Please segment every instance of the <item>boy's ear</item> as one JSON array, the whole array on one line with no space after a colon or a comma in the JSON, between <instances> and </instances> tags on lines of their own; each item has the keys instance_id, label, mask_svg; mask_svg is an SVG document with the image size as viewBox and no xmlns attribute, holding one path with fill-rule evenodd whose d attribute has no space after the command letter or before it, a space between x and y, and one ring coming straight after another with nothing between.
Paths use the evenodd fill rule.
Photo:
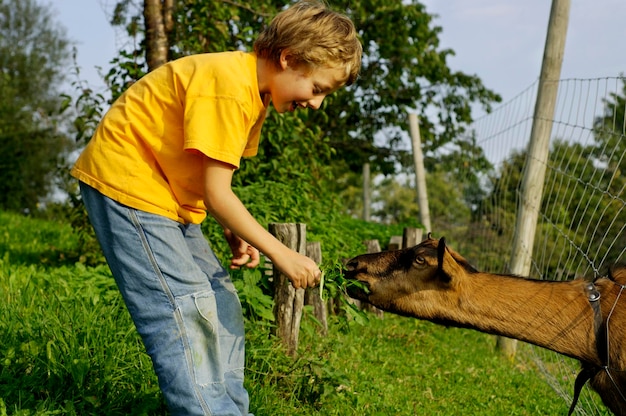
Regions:
<instances>
[{"instance_id":1,"label":"boy's ear","mask_svg":"<svg viewBox=\"0 0 626 416\"><path fill-rule=\"evenodd\" d=\"M289 50L287 49L283 49L280 54L279 63L280 67L282 70L286 70L290 66L291 59L291 55Z\"/></svg>"}]
</instances>

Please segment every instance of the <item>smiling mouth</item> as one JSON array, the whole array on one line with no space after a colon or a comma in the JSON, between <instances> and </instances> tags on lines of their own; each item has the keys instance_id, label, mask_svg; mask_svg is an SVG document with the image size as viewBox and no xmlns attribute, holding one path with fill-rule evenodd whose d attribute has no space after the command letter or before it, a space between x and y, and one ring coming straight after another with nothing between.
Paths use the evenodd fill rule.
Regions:
<instances>
[{"instance_id":1,"label":"smiling mouth","mask_svg":"<svg viewBox=\"0 0 626 416\"><path fill-rule=\"evenodd\" d=\"M308 108L307 107L307 104L302 104L297 101L293 101L292 104L291 111L294 111L301 108L304 109Z\"/></svg>"}]
</instances>

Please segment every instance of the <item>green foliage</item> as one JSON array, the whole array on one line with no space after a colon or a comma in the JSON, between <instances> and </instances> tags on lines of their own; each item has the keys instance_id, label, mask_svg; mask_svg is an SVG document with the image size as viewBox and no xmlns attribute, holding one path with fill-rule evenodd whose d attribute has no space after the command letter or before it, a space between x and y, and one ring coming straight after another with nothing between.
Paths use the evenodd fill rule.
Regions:
<instances>
[{"instance_id":1,"label":"green foliage","mask_svg":"<svg viewBox=\"0 0 626 416\"><path fill-rule=\"evenodd\" d=\"M91 89L87 82L80 78L80 69L76 62L76 50L74 56L73 78L70 84L75 93L74 97L66 94L62 95L63 101L62 112L71 109L75 117L73 121L73 128L75 132L75 141L78 143L86 143L94 132L106 110L107 105L110 103L103 94L97 93Z\"/></svg>"},{"instance_id":2,"label":"green foliage","mask_svg":"<svg viewBox=\"0 0 626 416\"><path fill-rule=\"evenodd\" d=\"M185 0L177 2L176 11L176 23L170 37L170 57L174 58L195 53L218 52L228 50L249 50L261 28L285 3L281 1L265 0L256 0L238 3L215 0Z\"/></svg>"},{"instance_id":3,"label":"green foliage","mask_svg":"<svg viewBox=\"0 0 626 416\"><path fill-rule=\"evenodd\" d=\"M274 321L272 290L265 271L264 264L260 267L255 269L248 269L244 268L238 271L232 271L233 279L237 291L244 310L244 315L247 320L261 326L272 326Z\"/></svg>"},{"instance_id":4,"label":"green foliage","mask_svg":"<svg viewBox=\"0 0 626 416\"><path fill-rule=\"evenodd\" d=\"M418 207L416 201L417 197L415 187L411 185L409 180L402 184L397 181L395 177L386 177L381 183L374 188L375 196L373 199L373 206L380 206L380 209L375 209L372 214L376 218L385 223L397 223L412 219L418 218Z\"/></svg>"},{"instance_id":5,"label":"green foliage","mask_svg":"<svg viewBox=\"0 0 626 416\"><path fill-rule=\"evenodd\" d=\"M462 186L452 173L437 170L426 174L426 186L428 194L428 202L430 215L432 219L432 231L438 232L469 223L470 217L470 209L464 197ZM400 175L395 177L387 177L374 186L373 191L374 196L373 201L374 206L381 207L373 211L373 217L386 224L404 224L415 223L419 216L419 208L417 202L417 196L414 177L410 178L405 176L403 182Z\"/></svg>"},{"instance_id":6,"label":"green foliage","mask_svg":"<svg viewBox=\"0 0 626 416\"><path fill-rule=\"evenodd\" d=\"M56 105L58 99L56 89L65 76L65 65L69 57L69 42L64 31L55 21L51 11L34 0L24 0L17 2L2 0L0 4L0 66L3 77L2 81L7 82L11 95L3 95L3 102L11 100L17 108L30 107L31 111L35 111L40 107L47 111Z\"/></svg>"},{"instance_id":7,"label":"green foliage","mask_svg":"<svg viewBox=\"0 0 626 416\"><path fill-rule=\"evenodd\" d=\"M608 149L615 149L616 154L624 154L626 151L626 144L624 140L624 133L626 130L626 78L622 77L622 91L620 96L618 93L611 93L609 99L603 99L604 107L604 114L597 117L594 121L594 137L597 143L594 153L604 161L608 161ZM626 162L622 160L621 169Z\"/></svg>"},{"instance_id":8,"label":"green foliage","mask_svg":"<svg viewBox=\"0 0 626 416\"><path fill-rule=\"evenodd\" d=\"M19 212L29 212L34 213L40 209L40 205L52 191L58 166L64 163L63 154L70 146L65 137L52 128L36 127L24 120L20 121L18 116L11 125L4 129L0 128L0 208ZM11 117L6 113L0 114L0 118Z\"/></svg>"},{"instance_id":9,"label":"green foliage","mask_svg":"<svg viewBox=\"0 0 626 416\"><path fill-rule=\"evenodd\" d=\"M59 115L60 103L57 87L65 75L65 65L69 57L68 41L63 30L59 28L48 9L33 0L18 1L0 1L0 109L0 207L16 211L26 210L34 212L51 191L57 166L63 163L63 157L71 146L61 132L60 124L63 120Z\"/></svg>"},{"instance_id":10,"label":"green foliage","mask_svg":"<svg viewBox=\"0 0 626 416\"><path fill-rule=\"evenodd\" d=\"M626 240L623 234L623 225L626 221L626 213L621 195L626 187L626 179L620 174L624 166L622 151L626 150L620 142L613 141L610 147L598 152L596 145L584 146L580 144L557 141L553 146L550 157L550 172L544 187L546 195L543 202L542 210L547 218L542 242L549 241L543 256L551 260L550 269L554 274L559 273L571 278L581 274L582 270L577 270L572 257L565 259L561 258L572 243L583 251L583 255L591 257L598 268L603 269L620 260ZM607 247L607 241L612 243Z\"/></svg>"},{"instance_id":11,"label":"green foliage","mask_svg":"<svg viewBox=\"0 0 626 416\"><path fill-rule=\"evenodd\" d=\"M605 264L609 264L617 259L624 262L622 248L626 246L626 236L620 228L626 221L626 212L624 212L624 202L622 194L626 188L626 179L623 174L626 170L626 136L626 78L621 77L622 87L621 94L612 93L609 99L604 100L604 114L596 119L594 123L594 134L595 144L591 153L596 165L605 168L591 178L591 182L604 190L601 218L591 220L593 224L598 224L594 231L596 235L605 236L602 241L596 241L586 246L588 253L599 252L606 241L612 241L611 247L606 254Z\"/></svg>"},{"instance_id":12,"label":"green foliage","mask_svg":"<svg viewBox=\"0 0 626 416\"><path fill-rule=\"evenodd\" d=\"M310 114L305 111L299 117L291 113L279 114L275 110L270 110L263 128L262 138L258 156L248 159L244 159L233 184L240 186L245 186L253 183L278 182L291 185L298 193L312 193L311 197L322 194L326 185L332 180L332 170L330 166L333 150L327 140L320 136L318 127L308 128L302 120Z\"/></svg>"}]
</instances>

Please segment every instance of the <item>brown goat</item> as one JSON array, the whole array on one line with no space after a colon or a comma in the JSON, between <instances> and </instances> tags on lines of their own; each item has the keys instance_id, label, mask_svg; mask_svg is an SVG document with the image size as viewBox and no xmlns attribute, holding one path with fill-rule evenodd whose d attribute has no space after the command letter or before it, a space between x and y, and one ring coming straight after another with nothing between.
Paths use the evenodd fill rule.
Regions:
<instances>
[{"instance_id":1,"label":"brown goat","mask_svg":"<svg viewBox=\"0 0 626 416\"><path fill-rule=\"evenodd\" d=\"M352 297L369 303L383 310L405 316L413 317L451 326L470 328L487 333L521 340L580 360L583 369L576 381L570 414L574 409L580 389L587 380L609 409L616 415L626 415L626 350L623 346L626 336L626 321L622 318L626 309L626 293L621 296L626 284L626 267L613 268L608 277L599 278L592 282L579 279L568 281L549 281L480 272L475 269L460 255L446 246L443 238L438 241L430 238L414 247L401 250L360 255L347 262L346 278L362 283L349 285L348 292Z\"/></svg>"}]
</instances>

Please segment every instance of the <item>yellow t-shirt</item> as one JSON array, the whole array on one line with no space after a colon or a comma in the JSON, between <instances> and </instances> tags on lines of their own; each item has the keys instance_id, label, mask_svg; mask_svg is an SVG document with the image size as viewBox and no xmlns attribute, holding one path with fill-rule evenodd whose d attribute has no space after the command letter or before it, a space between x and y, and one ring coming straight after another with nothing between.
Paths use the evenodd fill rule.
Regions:
<instances>
[{"instance_id":1,"label":"yellow t-shirt","mask_svg":"<svg viewBox=\"0 0 626 416\"><path fill-rule=\"evenodd\" d=\"M206 216L206 208L203 201L203 180L202 163L205 156L239 167L241 157L255 156L257 152L261 126L265 118L267 105L261 98L257 81L256 55L237 51L187 56L168 63L147 74L128 89L110 108L71 171L73 176L98 190L105 195L125 205L184 223L200 223Z\"/></svg>"}]
</instances>

